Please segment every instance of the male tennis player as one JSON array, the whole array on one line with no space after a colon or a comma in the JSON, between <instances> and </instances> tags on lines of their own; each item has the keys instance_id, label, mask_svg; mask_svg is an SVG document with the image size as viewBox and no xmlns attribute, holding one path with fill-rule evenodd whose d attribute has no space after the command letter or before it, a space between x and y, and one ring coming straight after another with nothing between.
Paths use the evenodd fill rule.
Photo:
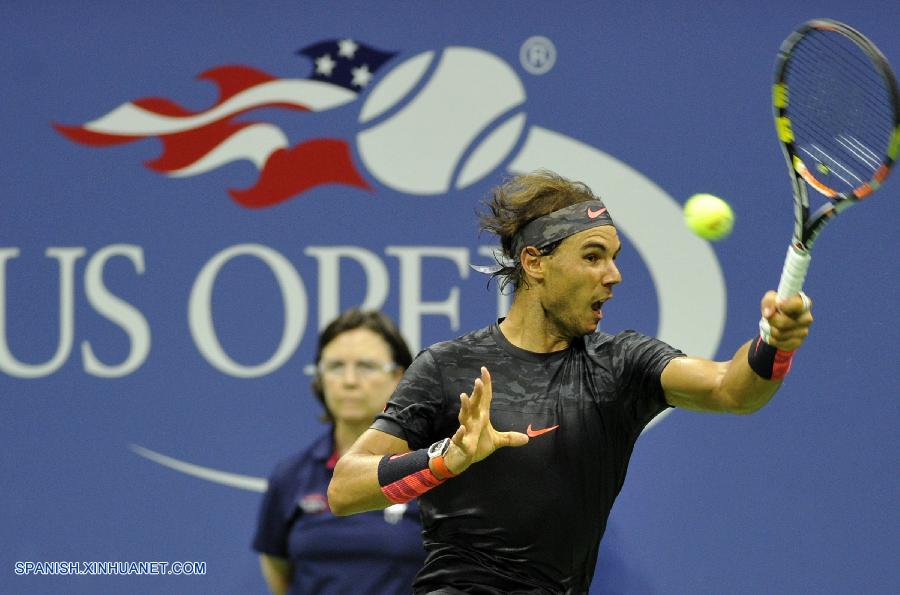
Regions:
<instances>
[{"instance_id":1,"label":"male tennis player","mask_svg":"<svg viewBox=\"0 0 900 595\"><path fill-rule=\"evenodd\" d=\"M605 304L622 278L614 262L621 246L616 228L604 204L586 187L545 171L514 178L494 191L481 227L497 234L509 262L495 273L516 288L508 316L496 324L423 350L409 368L384 411L339 462L327 494L333 513L342 516L419 498L427 559L415 582L415 593L587 593L608 515L622 484L634 443L647 422L669 406L716 412L749 413L761 408L777 390L812 320L805 295L778 302L773 291L763 297L761 311L772 327L772 345L754 339L741 346L729 362L715 362L688 356L660 341L628 330L613 336L595 332Z\"/></svg>"}]
</instances>

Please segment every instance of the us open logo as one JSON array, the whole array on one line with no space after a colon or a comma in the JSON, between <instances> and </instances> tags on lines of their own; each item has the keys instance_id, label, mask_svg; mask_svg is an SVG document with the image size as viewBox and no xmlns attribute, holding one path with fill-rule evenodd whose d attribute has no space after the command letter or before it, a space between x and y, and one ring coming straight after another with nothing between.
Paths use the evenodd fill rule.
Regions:
<instances>
[{"instance_id":1,"label":"us open logo","mask_svg":"<svg viewBox=\"0 0 900 595\"><path fill-rule=\"evenodd\" d=\"M324 184L355 186L361 197L382 187L412 196L433 197L464 188L498 173L518 174L544 168L585 183L605 200L621 231L643 259L656 290L659 306L657 337L694 355L714 357L725 325L726 297L724 278L712 248L683 227L679 203L642 173L598 148L530 122L526 88L516 69L499 57L480 48L452 46L407 57L382 51L352 39L320 41L298 52L310 58L312 73L305 79L283 79L247 66L225 66L208 71L199 77L217 84L220 99L208 109L192 113L169 100L146 99L129 102L81 126L55 125L58 131L77 143L102 147L154 137L162 140L163 154L145 166L173 178L199 175L237 160L250 160L261 173L253 187L227 191L236 202L250 208L273 208L287 200L300 200L307 189ZM236 116L274 107L302 112L327 111L359 100L355 135L351 138L319 138L291 146L286 134L271 122L235 120ZM163 465L200 478L243 489L264 491L266 480L196 465L134 444L134 452ZM532 85L558 60L550 39L533 37L521 46L520 58ZM298 113L298 117L315 117L315 113Z\"/></svg>"}]
</instances>

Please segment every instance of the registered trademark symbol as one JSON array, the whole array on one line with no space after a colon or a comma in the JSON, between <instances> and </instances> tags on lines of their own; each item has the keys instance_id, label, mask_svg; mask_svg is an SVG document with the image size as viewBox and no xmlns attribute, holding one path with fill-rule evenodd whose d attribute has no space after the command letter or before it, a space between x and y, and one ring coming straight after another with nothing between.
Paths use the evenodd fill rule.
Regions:
<instances>
[{"instance_id":1,"label":"registered trademark symbol","mask_svg":"<svg viewBox=\"0 0 900 595\"><path fill-rule=\"evenodd\" d=\"M541 75L546 73L552 69L556 60L556 48L550 39L542 36L532 36L525 41L520 49L520 61L524 69L528 72L535 75Z\"/></svg>"}]
</instances>

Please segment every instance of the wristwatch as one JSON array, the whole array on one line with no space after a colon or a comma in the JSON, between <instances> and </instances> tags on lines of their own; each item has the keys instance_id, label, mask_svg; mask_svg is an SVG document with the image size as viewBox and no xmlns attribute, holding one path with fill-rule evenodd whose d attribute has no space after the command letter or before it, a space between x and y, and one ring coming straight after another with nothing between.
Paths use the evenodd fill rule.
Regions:
<instances>
[{"instance_id":1,"label":"wristwatch","mask_svg":"<svg viewBox=\"0 0 900 595\"><path fill-rule=\"evenodd\" d=\"M445 480L456 476L446 465L444 458L449 449L451 442L451 438L446 438L433 444L428 448L427 452L429 459L429 467L434 475L440 480Z\"/></svg>"}]
</instances>

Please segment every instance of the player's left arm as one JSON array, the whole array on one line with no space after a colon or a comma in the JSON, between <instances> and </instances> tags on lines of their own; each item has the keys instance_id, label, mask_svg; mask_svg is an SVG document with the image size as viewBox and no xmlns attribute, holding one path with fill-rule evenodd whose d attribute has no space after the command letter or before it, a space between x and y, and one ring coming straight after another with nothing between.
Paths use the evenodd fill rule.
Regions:
<instances>
[{"instance_id":1,"label":"player's left arm","mask_svg":"<svg viewBox=\"0 0 900 595\"><path fill-rule=\"evenodd\" d=\"M746 414L756 411L768 402L781 385L781 379L765 379L752 368L748 360L748 350L757 348L755 339L743 344L728 362L717 362L695 357L683 357L672 359L662 372L661 381L667 402L672 406L700 411ZM798 295L779 302L774 291L770 291L764 297L761 303L762 316L769 321L771 328L771 346L782 352L793 352L803 344L813 319L805 301Z\"/></svg>"}]
</instances>

